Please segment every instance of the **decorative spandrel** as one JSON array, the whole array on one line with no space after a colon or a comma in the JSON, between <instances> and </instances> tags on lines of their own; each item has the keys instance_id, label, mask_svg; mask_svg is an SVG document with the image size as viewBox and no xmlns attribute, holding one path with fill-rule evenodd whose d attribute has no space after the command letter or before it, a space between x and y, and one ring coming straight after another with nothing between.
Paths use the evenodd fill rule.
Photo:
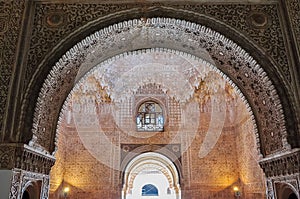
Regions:
<instances>
[{"instance_id":1,"label":"decorative spandrel","mask_svg":"<svg viewBox=\"0 0 300 199\"><path fill-rule=\"evenodd\" d=\"M144 103L139 107L138 112L136 117L136 121L137 131L163 131L164 121L163 113L162 109L159 104L156 103L151 101L149 101Z\"/></svg>"}]
</instances>

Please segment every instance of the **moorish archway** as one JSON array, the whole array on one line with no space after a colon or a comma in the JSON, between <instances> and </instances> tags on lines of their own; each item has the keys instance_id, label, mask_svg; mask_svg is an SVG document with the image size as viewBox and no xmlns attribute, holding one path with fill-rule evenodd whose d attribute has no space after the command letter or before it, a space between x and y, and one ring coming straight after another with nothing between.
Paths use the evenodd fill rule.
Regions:
<instances>
[{"instance_id":1,"label":"moorish archway","mask_svg":"<svg viewBox=\"0 0 300 199\"><path fill-rule=\"evenodd\" d=\"M215 31L206 27L193 23L185 21L167 18L142 18L128 21L116 24L103 29L86 38L69 50L56 64L48 75L39 94L35 111L32 131L33 137L29 144L42 152L55 154L55 140L57 140L54 124L57 124L58 116L61 109L57 104L62 104L66 97L77 81L96 65L104 62L110 58L125 53L141 49L164 48L187 53L200 58L206 62L216 66L224 75L224 78L232 81L234 86L241 93L242 99L249 103L247 108L253 111L253 115L257 129L255 134L258 150L262 157L267 157L272 154L282 151L289 150L291 147L287 140L288 135L285 126L285 121L283 107L276 90L268 75L253 57L242 48L232 41ZM272 138L272 142L268 141ZM260 164L264 165L264 161Z\"/></svg>"},{"instance_id":2,"label":"moorish archway","mask_svg":"<svg viewBox=\"0 0 300 199\"><path fill-rule=\"evenodd\" d=\"M218 60L217 65L239 88L246 98L254 113L258 131L257 138L257 145L262 155L265 156L289 146L287 143L287 136L281 103L275 89L267 75L258 63L247 53L240 47L220 34L210 29L203 26L188 22L174 19L162 18L154 18L146 20L140 19L119 23L99 31L83 40L66 53L57 63L46 79L38 98L33 127L33 137L32 144L39 147L43 150L52 152L54 146L53 144L54 130L52 124L53 119L57 118L60 107L56 106L53 102L62 101L67 92L77 79L96 64L101 62L107 59L107 48L110 53L117 54L123 52L150 47L167 47L171 49L179 49L184 52L188 52L209 62L213 62L213 60ZM272 144L267 141L271 135L272 139ZM276 121L271 123L268 120Z\"/></svg>"}]
</instances>

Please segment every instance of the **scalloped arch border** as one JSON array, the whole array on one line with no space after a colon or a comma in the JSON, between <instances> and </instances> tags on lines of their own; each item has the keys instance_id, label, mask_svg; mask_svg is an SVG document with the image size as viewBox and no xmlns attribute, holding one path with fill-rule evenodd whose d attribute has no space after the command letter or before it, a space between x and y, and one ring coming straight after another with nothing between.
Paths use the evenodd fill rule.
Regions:
<instances>
[{"instance_id":1,"label":"scalloped arch border","mask_svg":"<svg viewBox=\"0 0 300 199\"><path fill-rule=\"evenodd\" d=\"M228 60L232 58L240 67L245 73L239 71L234 67L230 65L226 66L221 66L217 65L218 69L228 75L230 79L234 79L235 86L250 95L242 95L242 99L247 101L250 105L252 110L256 110L254 114L258 128L255 133L258 150L263 156L273 153L274 151L265 148L267 144L266 141L269 135L264 134L277 134L281 140L277 140L277 144L280 144L278 151L285 147L289 148L287 141L287 135L282 106L274 86L261 66L243 49L235 43L219 33L204 26L193 23L187 21L167 18L151 18L146 21L136 19L118 23L107 27L87 37L65 53L53 67L46 79L39 94L34 113L33 126L32 130L34 139L37 139L36 145L47 152L51 152L51 147L39 142L45 135L47 138L47 132L51 135L52 131L46 131L46 123L51 114L54 114L49 106L52 102L53 98L59 93L57 86L64 85L64 79L70 74L77 72L86 57L90 53L91 47L101 41L114 36L123 30L129 30L133 28L161 26L160 28L176 28L178 32L183 32L191 38L202 42L214 58L221 60ZM251 82L252 78L257 80L258 88L263 90L256 92L256 86L251 90L249 84L247 89L247 79ZM273 126L267 121L268 119L276 121ZM252 101L252 97L260 101L258 105L254 100ZM210 43L202 39L205 38L214 42ZM198 43L193 45L198 48L201 43ZM189 33L185 33L188 29ZM271 112L268 111L271 107ZM260 111L262 113L255 113ZM269 103L269 107L266 107Z\"/></svg>"}]
</instances>

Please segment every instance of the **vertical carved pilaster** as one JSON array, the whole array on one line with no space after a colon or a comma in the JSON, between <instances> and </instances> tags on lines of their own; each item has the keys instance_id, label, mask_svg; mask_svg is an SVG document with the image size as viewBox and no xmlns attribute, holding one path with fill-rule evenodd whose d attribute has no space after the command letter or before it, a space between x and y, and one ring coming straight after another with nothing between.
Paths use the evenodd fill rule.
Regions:
<instances>
[{"instance_id":1,"label":"vertical carved pilaster","mask_svg":"<svg viewBox=\"0 0 300 199\"><path fill-rule=\"evenodd\" d=\"M274 190L272 179L271 181L270 179L266 181L267 188L266 193L267 191L267 199L275 199Z\"/></svg>"},{"instance_id":2,"label":"vertical carved pilaster","mask_svg":"<svg viewBox=\"0 0 300 199\"><path fill-rule=\"evenodd\" d=\"M41 187L37 186L33 187L35 191L40 193L41 194L40 198L43 199L48 199L49 195L49 175L31 172L26 171L19 169L13 169L13 175L11 183L11 187L9 197L9 199L21 199L24 192L28 187L33 185L37 182L41 182Z\"/></svg>"},{"instance_id":3,"label":"vertical carved pilaster","mask_svg":"<svg viewBox=\"0 0 300 199\"><path fill-rule=\"evenodd\" d=\"M13 169L13 174L12 179L10 192L9 197L9 199L18 199L20 198L21 186L21 178L22 180L21 174L21 170L15 169L14 171Z\"/></svg>"},{"instance_id":4,"label":"vertical carved pilaster","mask_svg":"<svg viewBox=\"0 0 300 199\"><path fill-rule=\"evenodd\" d=\"M48 177L47 175L43 177L43 181L41 189L41 199L48 199L49 195L50 181L49 175Z\"/></svg>"},{"instance_id":5,"label":"vertical carved pilaster","mask_svg":"<svg viewBox=\"0 0 300 199\"><path fill-rule=\"evenodd\" d=\"M9 90L9 86L11 81L13 68L16 62L15 58L16 56L18 42L21 31L21 26L22 18L25 7L25 0L19 0L17 1L1 1L0 6L0 47L1 45L0 54L0 91L1 89L0 96L0 132L2 132L5 121L4 123L5 118L4 118L8 96ZM0 140L7 139L4 133L0 136Z\"/></svg>"}]
</instances>

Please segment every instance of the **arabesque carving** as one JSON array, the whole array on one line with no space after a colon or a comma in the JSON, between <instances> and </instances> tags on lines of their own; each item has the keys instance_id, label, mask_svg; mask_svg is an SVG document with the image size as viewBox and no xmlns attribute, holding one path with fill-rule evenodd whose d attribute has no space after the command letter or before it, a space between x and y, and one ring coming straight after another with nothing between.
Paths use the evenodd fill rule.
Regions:
<instances>
[{"instance_id":1,"label":"arabesque carving","mask_svg":"<svg viewBox=\"0 0 300 199\"><path fill-rule=\"evenodd\" d=\"M10 192L9 199L18 199L22 198L22 193L26 190L28 183L30 183L40 181L41 183L41 188L40 192L41 194L40 198L43 199L48 199L49 193L49 175L45 174L38 173L26 171L21 169L15 169L17 168L13 169L12 184ZM40 190L35 190L38 191Z\"/></svg>"},{"instance_id":2,"label":"arabesque carving","mask_svg":"<svg viewBox=\"0 0 300 199\"><path fill-rule=\"evenodd\" d=\"M259 163L260 165L263 169L266 176L266 177L270 178L280 176L288 176L294 174L299 174L300 172L300 151L298 148L297 150L283 154L279 157L274 157L266 158L260 161Z\"/></svg>"},{"instance_id":3,"label":"arabesque carving","mask_svg":"<svg viewBox=\"0 0 300 199\"><path fill-rule=\"evenodd\" d=\"M2 132L3 123L7 101L9 89L10 82L12 77L12 72L15 65L16 60L15 60L18 42L21 29L22 16L24 11L25 4L25 0L21 0L17 1L1 1L0 4L0 47L1 45L0 54L0 91L1 89L0 96L0 132Z\"/></svg>"},{"instance_id":4,"label":"arabesque carving","mask_svg":"<svg viewBox=\"0 0 300 199\"><path fill-rule=\"evenodd\" d=\"M286 83L289 83L290 77L286 51L280 25L278 14L277 5L273 3L268 4L259 4L255 5L247 4L227 4L209 5L203 4L175 5L163 4L167 10L180 10L184 16L192 13L197 17L205 15L221 21L249 36L254 42L263 48L275 61L277 66L277 70L286 77ZM42 60L50 50L66 36L73 32L77 28L111 13L121 13L126 10L132 9L132 13L146 6L149 10L157 8L155 3L148 3L138 4L134 3L110 4L89 4L85 3L69 4L60 4L38 3L36 7L35 16L34 27L31 40L31 46L28 58L28 66L26 72L26 80L28 81ZM256 13L264 13L267 19L260 28L251 25L253 20L251 16Z\"/></svg>"},{"instance_id":5,"label":"arabesque carving","mask_svg":"<svg viewBox=\"0 0 300 199\"><path fill-rule=\"evenodd\" d=\"M204 14L215 18L233 27L249 37L273 58L278 66L276 68L283 74L287 81L288 84L291 79L291 76L288 65L288 61L287 54L284 42L283 34L280 27L280 23L278 11L276 4L268 4L252 5L250 4L246 5L240 4L234 5L236 4L227 5L221 4L223 5L185 5L179 6L180 8L192 11L198 14ZM262 13L266 18L266 22L261 22L261 26L253 25L254 24L259 24L257 19L253 24L253 14ZM229 15L221 13L232 13Z\"/></svg>"},{"instance_id":6,"label":"arabesque carving","mask_svg":"<svg viewBox=\"0 0 300 199\"><path fill-rule=\"evenodd\" d=\"M285 123L281 104L275 88L266 73L256 61L238 45L216 32L206 27L195 24L189 22L165 18L153 18L146 21L142 20L135 20L119 23L99 31L79 43L64 55L55 65L45 81L40 93L36 108L33 129L33 133L37 138L36 144L48 151L52 152L53 122L60 110L56 103L63 103L64 97L73 86L73 83L79 69L85 71L105 60L107 49L117 54L124 51L154 46L167 46L171 48L176 48L180 47L185 51L189 51L205 60L214 64L211 57L217 58L219 61L218 67L235 79L235 83L234 88L240 87L247 92L247 99L255 113L256 120L260 121L258 128L261 134L256 133L257 146L264 156L289 148L286 138L287 135L285 127ZM220 74L228 80L230 79L223 74ZM86 68L79 67L83 64ZM244 96L242 99L246 100Z\"/></svg>"},{"instance_id":7,"label":"arabesque carving","mask_svg":"<svg viewBox=\"0 0 300 199\"><path fill-rule=\"evenodd\" d=\"M40 151L37 151L33 148L29 146L22 144L1 144L0 147L0 161L1 163L0 168L5 169L11 169L16 168L24 170L38 173L49 174L51 167L54 165L55 159L54 157L44 153Z\"/></svg>"},{"instance_id":8,"label":"arabesque carving","mask_svg":"<svg viewBox=\"0 0 300 199\"><path fill-rule=\"evenodd\" d=\"M290 13L289 12L290 19L292 23L293 29L296 39L298 43L298 49L300 52L300 26L299 28L300 20L300 14L299 16L300 8L300 1L298 0L290 0L288 1L284 1L287 3Z\"/></svg>"},{"instance_id":9,"label":"arabesque carving","mask_svg":"<svg viewBox=\"0 0 300 199\"><path fill-rule=\"evenodd\" d=\"M41 61L51 49L53 49L58 42L63 38L74 31L74 29L84 25L89 22L102 17L111 13L118 12L134 7L134 5L119 4L98 4L76 3L77 4L59 3L55 4L49 3L37 3L35 10L35 15L34 26L31 39L31 47L29 51L28 60L28 65L25 78L27 83L30 79L32 75L37 68Z\"/></svg>"}]
</instances>

